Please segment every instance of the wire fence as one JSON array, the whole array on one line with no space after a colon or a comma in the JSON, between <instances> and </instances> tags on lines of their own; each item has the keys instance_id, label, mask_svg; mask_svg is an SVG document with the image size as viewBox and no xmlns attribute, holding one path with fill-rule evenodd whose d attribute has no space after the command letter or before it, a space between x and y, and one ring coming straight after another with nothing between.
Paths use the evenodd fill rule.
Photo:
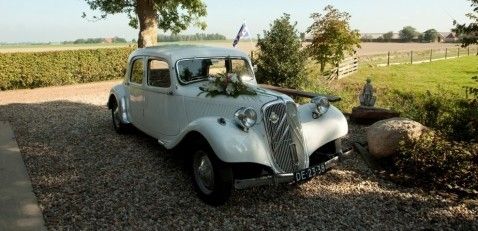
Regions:
<instances>
[{"instance_id":1,"label":"wire fence","mask_svg":"<svg viewBox=\"0 0 478 231\"><path fill-rule=\"evenodd\" d=\"M359 57L361 63L370 65L375 66L387 66L403 64L417 64L427 62L431 62L441 60L457 58L461 57L474 55L478 55L478 46L476 47L458 48L453 48L435 49L415 51L397 52L389 52L384 54L368 55L364 55Z\"/></svg>"}]
</instances>

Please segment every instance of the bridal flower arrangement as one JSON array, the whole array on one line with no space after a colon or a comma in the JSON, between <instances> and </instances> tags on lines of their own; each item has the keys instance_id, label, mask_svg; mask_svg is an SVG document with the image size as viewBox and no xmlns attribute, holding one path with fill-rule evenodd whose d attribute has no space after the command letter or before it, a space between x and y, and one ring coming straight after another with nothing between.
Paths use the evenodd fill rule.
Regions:
<instances>
[{"instance_id":1,"label":"bridal flower arrangement","mask_svg":"<svg viewBox=\"0 0 478 231\"><path fill-rule=\"evenodd\" d=\"M251 89L245 84L242 81L235 73L222 73L224 74L219 74L213 77L210 77L208 82L199 88L204 92L207 92L207 96L225 95L228 96L237 97L240 95L254 95L257 93Z\"/></svg>"}]
</instances>

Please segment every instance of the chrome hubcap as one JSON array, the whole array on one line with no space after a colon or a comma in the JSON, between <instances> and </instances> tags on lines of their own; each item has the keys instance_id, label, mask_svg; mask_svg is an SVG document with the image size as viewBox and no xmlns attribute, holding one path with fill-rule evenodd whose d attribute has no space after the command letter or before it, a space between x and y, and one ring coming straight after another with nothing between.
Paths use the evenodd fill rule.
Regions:
<instances>
[{"instance_id":1,"label":"chrome hubcap","mask_svg":"<svg viewBox=\"0 0 478 231\"><path fill-rule=\"evenodd\" d=\"M200 151L195 154L193 165L194 171L194 176L199 188L206 194L211 194L214 189L214 173L213 166L210 160L207 155L207 154L202 151Z\"/></svg>"}]
</instances>

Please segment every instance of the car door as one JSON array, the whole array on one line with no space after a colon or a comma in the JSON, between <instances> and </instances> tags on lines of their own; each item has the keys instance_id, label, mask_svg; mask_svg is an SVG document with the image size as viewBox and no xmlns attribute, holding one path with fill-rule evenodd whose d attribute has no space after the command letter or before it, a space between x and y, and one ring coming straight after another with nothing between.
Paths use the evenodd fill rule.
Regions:
<instances>
[{"instance_id":1,"label":"car door","mask_svg":"<svg viewBox=\"0 0 478 231\"><path fill-rule=\"evenodd\" d=\"M147 62L147 79L145 89L146 100L145 101L145 126L149 129L149 133L153 136L160 139L169 136L173 136L179 134L178 116L180 105L180 97L173 94L173 86L171 76L172 67L165 59L150 57Z\"/></svg>"},{"instance_id":2,"label":"car door","mask_svg":"<svg viewBox=\"0 0 478 231\"><path fill-rule=\"evenodd\" d=\"M142 130L144 130L144 105L145 99L144 90L145 68L145 63L143 57L138 57L133 59L130 65L130 73L128 85L128 91L129 95L128 99L129 103L129 117L132 123L137 127Z\"/></svg>"}]
</instances>

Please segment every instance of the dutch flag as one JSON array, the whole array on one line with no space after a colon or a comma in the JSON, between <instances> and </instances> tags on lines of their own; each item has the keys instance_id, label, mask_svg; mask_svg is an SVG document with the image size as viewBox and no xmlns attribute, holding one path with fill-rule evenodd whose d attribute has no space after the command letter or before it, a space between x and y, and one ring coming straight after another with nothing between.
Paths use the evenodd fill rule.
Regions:
<instances>
[{"instance_id":1,"label":"dutch flag","mask_svg":"<svg viewBox=\"0 0 478 231\"><path fill-rule=\"evenodd\" d=\"M250 38L250 34L245 23L243 23L238 33L233 42L233 47L236 47L241 38Z\"/></svg>"}]
</instances>

